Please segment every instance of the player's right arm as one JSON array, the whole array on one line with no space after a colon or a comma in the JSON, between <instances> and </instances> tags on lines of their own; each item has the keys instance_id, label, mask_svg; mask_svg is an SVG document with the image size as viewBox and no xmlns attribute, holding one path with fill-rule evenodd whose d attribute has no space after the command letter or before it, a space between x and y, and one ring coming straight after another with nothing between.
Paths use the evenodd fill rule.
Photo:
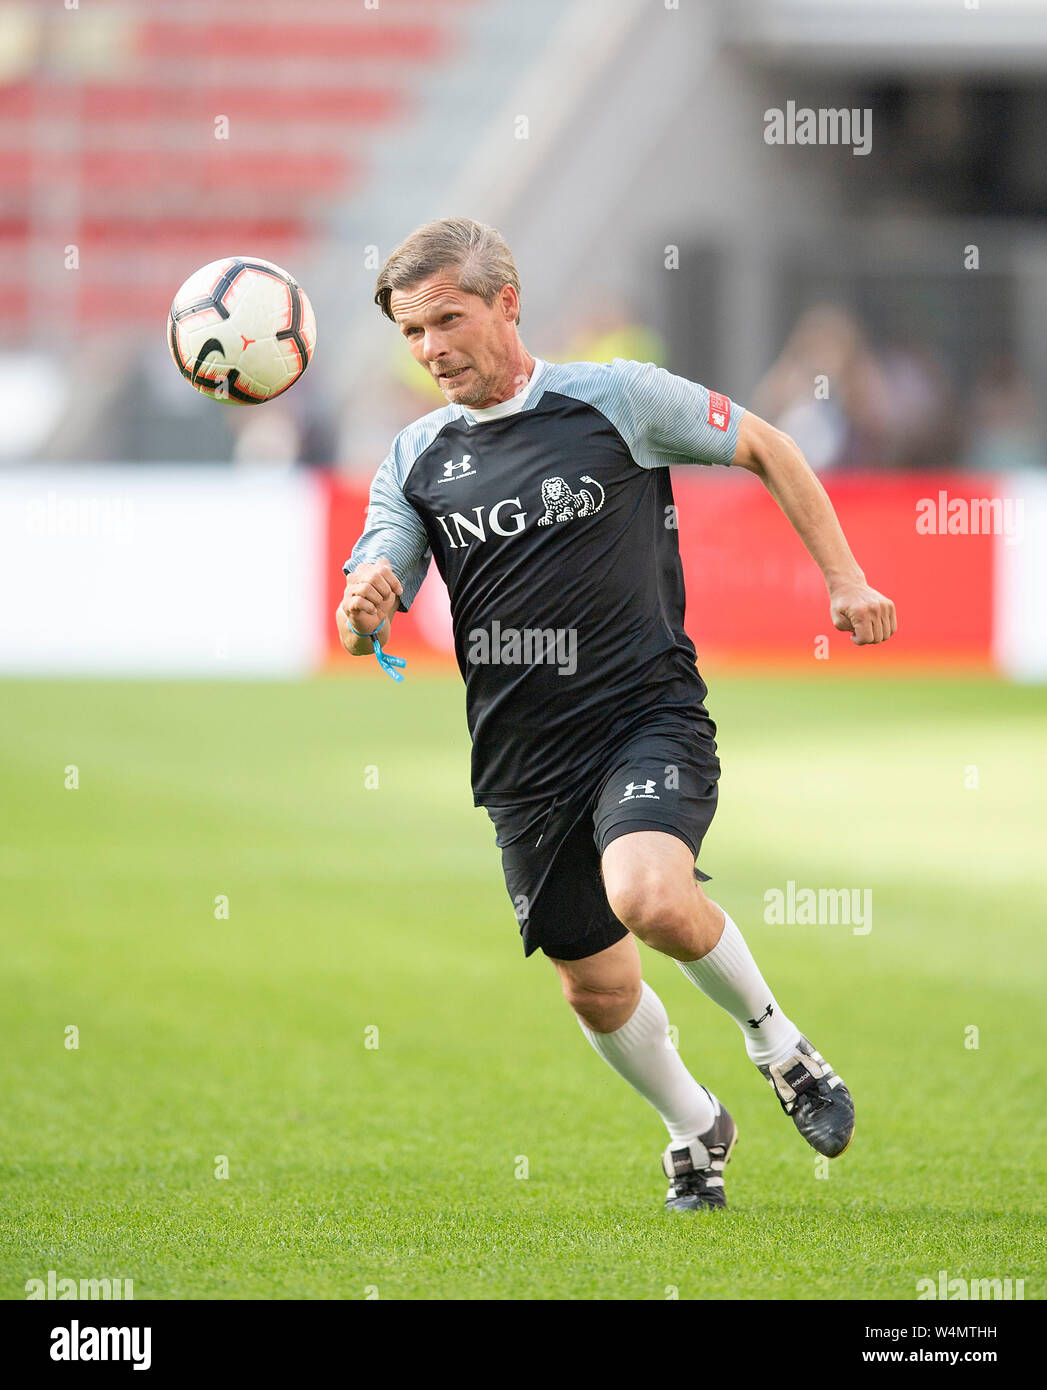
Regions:
<instances>
[{"instance_id":1,"label":"player's right arm","mask_svg":"<svg viewBox=\"0 0 1047 1390\"><path fill-rule=\"evenodd\" d=\"M345 590L335 616L342 645L350 655L366 655L374 651L370 636L355 635L377 633L382 647L387 646L393 617L398 607L403 587L385 556L380 556L376 563L361 562L347 578Z\"/></svg>"},{"instance_id":2,"label":"player's right arm","mask_svg":"<svg viewBox=\"0 0 1047 1390\"><path fill-rule=\"evenodd\" d=\"M428 538L420 516L403 495L402 480L414 459L411 450L402 448L400 434L371 483L365 528L343 568L347 583L335 616L341 643L349 655L369 655L374 651L370 634L376 631L382 648L387 648L394 612L409 609L425 577L431 559Z\"/></svg>"}]
</instances>

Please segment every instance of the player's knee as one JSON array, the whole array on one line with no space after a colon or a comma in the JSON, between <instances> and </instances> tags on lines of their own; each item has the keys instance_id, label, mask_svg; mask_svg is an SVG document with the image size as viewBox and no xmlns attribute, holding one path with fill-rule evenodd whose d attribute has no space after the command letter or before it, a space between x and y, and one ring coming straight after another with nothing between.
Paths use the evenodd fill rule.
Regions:
<instances>
[{"instance_id":1,"label":"player's knee","mask_svg":"<svg viewBox=\"0 0 1047 1390\"><path fill-rule=\"evenodd\" d=\"M639 1001L641 986L639 977L626 979L615 985L602 984L598 987L567 979L563 981L564 997L576 1015L591 1029L598 1032L611 1032L624 1025L632 1015Z\"/></svg>"},{"instance_id":2,"label":"player's knee","mask_svg":"<svg viewBox=\"0 0 1047 1390\"><path fill-rule=\"evenodd\" d=\"M694 901L682 892L678 886L661 878L645 878L609 891L608 898L612 910L618 918L635 936L653 949L671 953L689 940L693 931Z\"/></svg>"}]
</instances>

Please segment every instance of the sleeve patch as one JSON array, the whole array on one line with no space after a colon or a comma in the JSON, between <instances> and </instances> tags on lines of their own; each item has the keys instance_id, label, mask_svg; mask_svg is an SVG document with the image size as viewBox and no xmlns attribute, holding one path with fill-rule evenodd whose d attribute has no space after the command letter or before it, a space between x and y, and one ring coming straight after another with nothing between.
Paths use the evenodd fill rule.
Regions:
<instances>
[{"instance_id":1,"label":"sleeve patch","mask_svg":"<svg viewBox=\"0 0 1047 1390\"><path fill-rule=\"evenodd\" d=\"M727 430L730 420L730 401L725 395L710 391L709 398L708 422L710 426L723 431Z\"/></svg>"}]
</instances>

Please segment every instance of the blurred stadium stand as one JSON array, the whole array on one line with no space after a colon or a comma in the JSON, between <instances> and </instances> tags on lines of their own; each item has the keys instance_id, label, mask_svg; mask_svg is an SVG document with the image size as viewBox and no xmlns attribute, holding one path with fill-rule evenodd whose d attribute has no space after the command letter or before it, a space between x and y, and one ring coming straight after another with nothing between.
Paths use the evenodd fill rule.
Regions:
<instances>
[{"instance_id":1,"label":"blurred stadium stand","mask_svg":"<svg viewBox=\"0 0 1047 1390\"><path fill-rule=\"evenodd\" d=\"M968 11L954 0L715 0L670 8L661 0L382 0L373 9L336 0L230 0L224 5L117 0L67 9L48 0L15 0L0 7L0 319L5 331L0 407L20 415L0 459L300 461L371 472L404 419L432 404L395 359L399 345L370 305L376 264L411 227L433 216L466 212L503 228L522 268L525 340L548 358L624 340L743 401L755 400L812 307L828 304L852 319L894 402L932 405L942 430L866 430L838 421L827 466L1036 466L1043 458L1047 383L1047 3L1003 0ZM317 305L320 349L308 376L260 421L195 398L166 359L162 332L172 292L199 264L234 251L263 255L293 269ZM873 110L872 150L767 146L763 112L787 103ZM1018 410L1018 426L1000 428L993 402L1000 389ZM979 270L964 266L967 246L979 247Z\"/></svg>"},{"instance_id":2,"label":"blurred stadium stand","mask_svg":"<svg viewBox=\"0 0 1047 1390\"><path fill-rule=\"evenodd\" d=\"M7 6L0 14L6 59L0 106L5 135L0 164L4 193L2 309L7 323L21 335L43 335L59 315L80 333L115 328L122 333L163 322L172 292L189 269L237 246L264 244L273 258L293 263L322 228L334 205L368 175L369 136L409 115L418 72L445 57L452 37L445 15L474 8L478 0L458 0L442 6L439 25L423 0L395 5L396 23L326 0L300 0L292 7L253 0L229 0L220 7L139 0L134 5L108 6L98 16L44 4ZM77 244L81 270L68 288L53 271L55 242ZM215 122L223 116L231 126L228 138L216 138Z\"/></svg>"}]
</instances>

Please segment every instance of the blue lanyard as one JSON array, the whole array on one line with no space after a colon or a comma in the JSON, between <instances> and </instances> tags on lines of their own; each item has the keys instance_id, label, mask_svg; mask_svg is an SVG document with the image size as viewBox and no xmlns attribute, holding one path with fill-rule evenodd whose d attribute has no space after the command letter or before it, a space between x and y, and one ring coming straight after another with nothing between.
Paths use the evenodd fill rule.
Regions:
<instances>
[{"instance_id":1,"label":"blue lanyard","mask_svg":"<svg viewBox=\"0 0 1047 1390\"><path fill-rule=\"evenodd\" d=\"M406 664L405 659L385 654L375 635L388 620L384 619L372 633L359 633L347 619L347 624L354 635L372 638L374 654L381 669L396 682L402 682L404 677L398 668L404 668Z\"/></svg>"}]
</instances>

